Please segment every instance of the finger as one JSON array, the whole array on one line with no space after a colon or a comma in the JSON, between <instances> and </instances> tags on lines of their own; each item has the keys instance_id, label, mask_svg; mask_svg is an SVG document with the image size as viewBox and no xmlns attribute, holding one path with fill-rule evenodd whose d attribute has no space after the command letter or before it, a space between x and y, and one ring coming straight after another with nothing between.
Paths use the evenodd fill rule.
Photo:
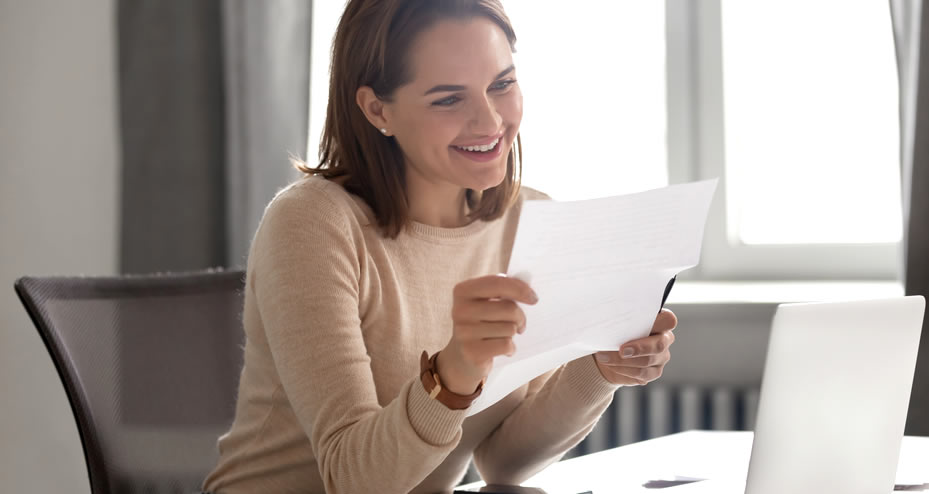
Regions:
<instances>
[{"instance_id":1,"label":"finger","mask_svg":"<svg viewBox=\"0 0 929 494\"><path fill-rule=\"evenodd\" d=\"M620 354L626 358L660 354L669 348L676 338L672 331L664 331L636 340L628 342L620 347Z\"/></svg>"},{"instance_id":2,"label":"finger","mask_svg":"<svg viewBox=\"0 0 929 494\"><path fill-rule=\"evenodd\" d=\"M606 366L615 367L629 367L640 368L665 365L670 359L670 352L666 351L656 355L649 355L640 357L624 358L620 356L619 352L612 351L608 352L597 352L596 357L597 361Z\"/></svg>"},{"instance_id":3,"label":"finger","mask_svg":"<svg viewBox=\"0 0 929 494\"><path fill-rule=\"evenodd\" d=\"M520 326L525 326L525 314L522 310L515 302L508 300L474 300L459 304L453 308L453 320L459 323L500 322L514 323Z\"/></svg>"},{"instance_id":4,"label":"finger","mask_svg":"<svg viewBox=\"0 0 929 494\"><path fill-rule=\"evenodd\" d=\"M460 325L456 328L464 338L462 339L473 341L494 338L510 338L522 332L523 327L513 322L481 322L474 324Z\"/></svg>"},{"instance_id":5,"label":"finger","mask_svg":"<svg viewBox=\"0 0 929 494\"><path fill-rule=\"evenodd\" d=\"M506 299L530 304L534 304L538 301L538 297L528 284L521 280L503 275L490 275L464 281L456 285L454 289L455 298L472 299Z\"/></svg>"},{"instance_id":6,"label":"finger","mask_svg":"<svg viewBox=\"0 0 929 494\"><path fill-rule=\"evenodd\" d=\"M676 315L668 309L662 309L659 313L654 322L651 330L651 334L667 331L670 331L676 328L678 321Z\"/></svg>"},{"instance_id":7,"label":"finger","mask_svg":"<svg viewBox=\"0 0 929 494\"><path fill-rule=\"evenodd\" d=\"M515 353L516 349L515 343L511 337L501 338L485 339L474 343L476 350L483 358L488 359L498 356L503 355L511 356Z\"/></svg>"}]
</instances>

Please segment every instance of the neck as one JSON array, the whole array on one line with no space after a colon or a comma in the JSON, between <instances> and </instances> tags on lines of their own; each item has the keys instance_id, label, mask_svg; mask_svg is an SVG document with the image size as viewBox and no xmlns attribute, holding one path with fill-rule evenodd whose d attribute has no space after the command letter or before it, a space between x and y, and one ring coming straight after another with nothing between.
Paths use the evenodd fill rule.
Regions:
<instances>
[{"instance_id":1,"label":"neck","mask_svg":"<svg viewBox=\"0 0 929 494\"><path fill-rule=\"evenodd\" d=\"M427 225L445 228L454 228L465 226L469 221L467 217L468 212L465 193L465 189L451 184L439 184L422 182L411 177L407 181L407 193L410 219Z\"/></svg>"}]
</instances>

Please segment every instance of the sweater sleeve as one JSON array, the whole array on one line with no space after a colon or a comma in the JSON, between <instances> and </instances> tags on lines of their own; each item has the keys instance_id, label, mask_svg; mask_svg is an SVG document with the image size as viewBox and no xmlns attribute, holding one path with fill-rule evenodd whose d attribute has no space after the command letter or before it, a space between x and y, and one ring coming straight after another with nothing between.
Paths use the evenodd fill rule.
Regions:
<instances>
[{"instance_id":1,"label":"sweater sleeve","mask_svg":"<svg viewBox=\"0 0 929 494\"><path fill-rule=\"evenodd\" d=\"M360 250L363 246L359 224L350 220L350 213L314 189L315 198L309 201L305 195L283 192L270 204L254 241L249 274L275 367L290 405L310 441L327 493L374 492L386 486L401 493L413 489L444 460L460 440L465 411L452 411L427 396L417 376L411 376L397 398L382 408L378 403L373 376L362 333L359 311Z\"/></svg>"},{"instance_id":2,"label":"sweater sleeve","mask_svg":"<svg viewBox=\"0 0 929 494\"><path fill-rule=\"evenodd\" d=\"M581 441L592 429L611 402L617 386L608 382L600 373L591 357L586 355L532 381L525 399L475 450L475 465L487 483L511 484L517 485L557 460L566 452Z\"/></svg>"}]
</instances>

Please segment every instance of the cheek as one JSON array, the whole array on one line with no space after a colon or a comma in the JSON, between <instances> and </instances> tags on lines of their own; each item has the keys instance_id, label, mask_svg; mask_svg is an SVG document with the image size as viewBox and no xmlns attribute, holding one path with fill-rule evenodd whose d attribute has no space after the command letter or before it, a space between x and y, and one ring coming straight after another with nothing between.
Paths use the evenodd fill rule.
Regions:
<instances>
[{"instance_id":1,"label":"cheek","mask_svg":"<svg viewBox=\"0 0 929 494\"><path fill-rule=\"evenodd\" d=\"M456 135L457 129L446 115L438 114L421 114L416 118L408 118L403 123L403 131L404 137L400 144L405 153L415 158L427 159L435 154L440 149L446 148Z\"/></svg>"},{"instance_id":2,"label":"cheek","mask_svg":"<svg viewBox=\"0 0 929 494\"><path fill-rule=\"evenodd\" d=\"M518 130L523 114L523 99L522 94L518 86L504 96L498 104L498 111L504 122Z\"/></svg>"},{"instance_id":3,"label":"cheek","mask_svg":"<svg viewBox=\"0 0 929 494\"><path fill-rule=\"evenodd\" d=\"M458 113L441 114L441 113L424 120L422 128L420 129L421 133L425 138L425 142L428 147L440 153L444 153L452 142L460 135L462 127L462 120Z\"/></svg>"}]
</instances>

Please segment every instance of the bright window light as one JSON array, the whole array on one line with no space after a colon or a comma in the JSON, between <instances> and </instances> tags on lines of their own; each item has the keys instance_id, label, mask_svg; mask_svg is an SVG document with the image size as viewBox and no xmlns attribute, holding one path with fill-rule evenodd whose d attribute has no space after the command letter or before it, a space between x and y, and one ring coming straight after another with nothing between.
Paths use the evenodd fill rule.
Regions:
<instances>
[{"instance_id":1,"label":"bright window light","mask_svg":"<svg viewBox=\"0 0 929 494\"><path fill-rule=\"evenodd\" d=\"M726 172L730 238L748 244L881 243L900 241L902 234L899 157L898 89L890 15L888 2L835 0L785 0L773 1L722 0Z\"/></svg>"},{"instance_id":2,"label":"bright window light","mask_svg":"<svg viewBox=\"0 0 929 494\"><path fill-rule=\"evenodd\" d=\"M665 1L630 1L574 0L568 8L564 2L549 0L505 0L504 5L518 37L516 60L518 76L524 96L524 112L521 134L524 150L523 183L563 200L592 198L659 187L668 184L667 171L665 55Z\"/></svg>"}]
</instances>

